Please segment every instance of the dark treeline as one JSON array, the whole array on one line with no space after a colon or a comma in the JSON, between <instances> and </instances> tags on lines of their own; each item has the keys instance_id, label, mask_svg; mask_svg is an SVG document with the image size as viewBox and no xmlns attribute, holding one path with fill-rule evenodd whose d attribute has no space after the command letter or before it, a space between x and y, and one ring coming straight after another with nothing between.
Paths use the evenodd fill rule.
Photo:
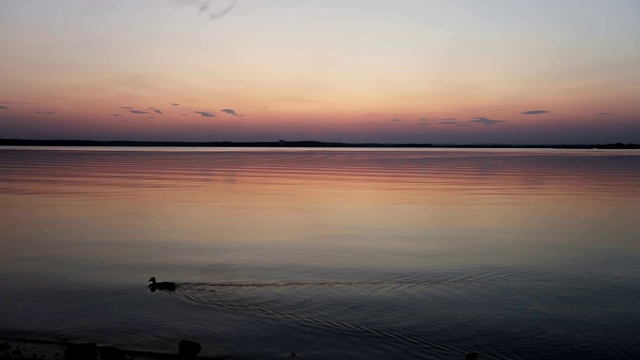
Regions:
<instances>
[{"instance_id":1,"label":"dark treeline","mask_svg":"<svg viewBox=\"0 0 640 360\"><path fill-rule=\"evenodd\" d=\"M640 144L630 144L617 143L613 144L543 145L477 144L468 144L464 145L458 144L396 143L351 143L308 141L286 141L282 140L274 142L192 142L170 141L105 141L83 140L39 140L17 139L0 139L0 146L84 146L107 147L300 147L333 148L338 147L347 148L351 147L364 148L554 148L577 149L640 149Z\"/></svg>"}]
</instances>

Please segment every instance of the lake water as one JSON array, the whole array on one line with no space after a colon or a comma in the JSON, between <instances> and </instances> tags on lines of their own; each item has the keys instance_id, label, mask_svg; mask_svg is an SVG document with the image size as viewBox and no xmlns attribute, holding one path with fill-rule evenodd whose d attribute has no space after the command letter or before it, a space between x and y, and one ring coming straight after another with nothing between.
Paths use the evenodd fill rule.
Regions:
<instances>
[{"instance_id":1,"label":"lake water","mask_svg":"<svg viewBox=\"0 0 640 360\"><path fill-rule=\"evenodd\" d=\"M96 342L131 349L175 353L179 339L201 342L203 356L227 356L240 359L283 359L294 353L301 359L462 359L467 351L479 352L482 359L630 359L640 355L640 151L514 150L231 149L111 148L31 149L1 148L0 159L0 337ZM151 276L178 284L175 292L150 292L146 282Z\"/></svg>"}]
</instances>

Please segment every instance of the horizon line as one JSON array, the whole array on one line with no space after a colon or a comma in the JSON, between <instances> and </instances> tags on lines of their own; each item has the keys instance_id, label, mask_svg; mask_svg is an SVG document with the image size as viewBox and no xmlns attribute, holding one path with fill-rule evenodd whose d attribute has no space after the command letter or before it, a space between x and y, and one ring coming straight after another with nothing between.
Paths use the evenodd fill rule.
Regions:
<instances>
[{"instance_id":1,"label":"horizon line","mask_svg":"<svg viewBox=\"0 0 640 360\"><path fill-rule=\"evenodd\" d=\"M0 146L121 146L144 147L222 147L386 147L391 148L395 147L416 148L457 148L461 147L494 148L596 148L619 149L640 149L640 144L630 143L626 144L619 142L602 144L604 143L562 144L516 144L494 143L392 143L366 142L361 143L353 142L343 142L308 140L247 141L166 141L144 140L89 140L73 139L69 140L63 139L6 139L0 138Z\"/></svg>"}]
</instances>

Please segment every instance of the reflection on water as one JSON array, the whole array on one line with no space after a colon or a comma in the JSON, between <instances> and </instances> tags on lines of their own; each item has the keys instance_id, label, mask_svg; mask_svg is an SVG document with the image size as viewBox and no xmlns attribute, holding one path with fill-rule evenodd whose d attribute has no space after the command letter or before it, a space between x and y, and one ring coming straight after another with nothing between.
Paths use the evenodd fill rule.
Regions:
<instances>
[{"instance_id":1,"label":"reflection on water","mask_svg":"<svg viewBox=\"0 0 640 360\"><path fill-rule=\"evenodd\" d=\"M293 351L300 357L321 359L344 358L462 358L466 351L477 351L487 358L506 359L627 358L640 353L633 335L639 330L640 248L636 223L640 220L640 151L512 150L378 150L166 149L99 149L31 150L0 148L0 258L1 306L0 334L96 341L129 348L172 351L181 337L202 342L204 355L226 355L247 358L282 358ZM176 282L175 292L149 292L144 281L150 277Z\"/></svg>"}]
</instances>

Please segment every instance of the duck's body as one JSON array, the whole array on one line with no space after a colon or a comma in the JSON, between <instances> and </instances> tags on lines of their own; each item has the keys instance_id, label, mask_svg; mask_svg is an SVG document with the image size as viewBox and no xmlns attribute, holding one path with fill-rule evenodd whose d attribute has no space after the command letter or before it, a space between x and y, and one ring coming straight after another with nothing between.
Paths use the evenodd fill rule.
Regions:
<instances>
[{"instance_id":1,"label":"duck's body","mask_svg":"<svg viewBox=\"0 0 640 360\"><path fill-rule=\"evenodd\" d=\"M149 281L152 283L148 285L150 289L153 292L157 290L174 291L176 287L175 283L169 282L156 282L156 281L155 277L151 277Z\"/></svg>"}]
</instances>

